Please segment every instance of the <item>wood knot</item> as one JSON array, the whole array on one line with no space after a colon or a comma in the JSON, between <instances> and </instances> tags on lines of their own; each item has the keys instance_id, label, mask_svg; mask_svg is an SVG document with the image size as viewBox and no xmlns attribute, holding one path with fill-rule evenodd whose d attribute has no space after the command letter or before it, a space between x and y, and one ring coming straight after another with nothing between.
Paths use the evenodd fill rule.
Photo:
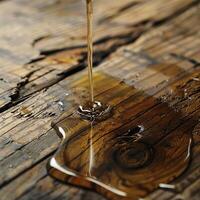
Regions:
<instances>
[{"instance_id":1,"label":"wood knot","mask_svg":"<svg viewBox=\"0 0 200 200\"><path fill-rule=\"evenodd\" d=\"M134 142L132 145L128 144L127 146L123 145L114 151L112 157L115 164L123 170L131 170L141 168L149 164L153 157L153 148L148 145L144 143L138 142Z\"/></svg>"}]
</instances>

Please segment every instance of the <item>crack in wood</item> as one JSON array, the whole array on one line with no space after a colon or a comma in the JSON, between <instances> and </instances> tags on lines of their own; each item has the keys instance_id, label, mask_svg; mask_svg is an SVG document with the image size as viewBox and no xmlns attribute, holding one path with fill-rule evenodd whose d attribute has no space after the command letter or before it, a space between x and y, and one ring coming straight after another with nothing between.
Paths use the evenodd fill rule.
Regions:
<instances>
[{"instance_id":1,"label":"crack in wood","mask_svg":"<svg viewBox=\"0 0 200 200\"><path fill-rule=\"evenodd\" d=\"M14 105L15 105L15 102L22 102L22 101L26 99L26 98L21 99L20 101L19 97L20 99L20 92L23 87L27 84L28 84L30 77L36 72L40 70L41 69L37 69L35 70L34 70L28 73L26 76L22 77L21 81L18 84L17 82L17 86L13 89L12 89L13 91L11 95L9 96L10 100L7 104L5 104L1 107L0 108L0 113L1 113L10 108ZM17 100L19 99L19 101Z\"/></svg>"},{"instance_id":2,"label":"crack in wood","mask_svg":"<svg viewBox=\"0 0 200 200\"><path fill-rule=\"evenodd\" d=\"M187 61L192 64L193 64L194 69L195 68L200 67L200 62L192 58L188 57L187 56L175 53L170 53L169 55L175 58L180 60Z\"/></svg>"},{"instance_id":3,"label":"crack in wood","mask_svg":"<svg viewBox=\"0 0 200 200\"><path fill-rule=\"evenodd\" d=\"M139 4L140 3L142 2L133 1L135 2L130 2L125 5L118 10L114 13L111 15L105 17L99 20L98 23L100 25L103 23L107 22L107 21L112 19L115 18L115 17L129 9L130 9L135 6Z\"/></svg>"},{"instance_id":4,"label":"crack in wood","mask_svg":"<svg viewBox=\"0 0 200 200\"><path fill-rule=\"evenodd\" d=\"M156 26L160 26L161 24L166 23L171 20L177 17L185 12L190 9L199 5L200 5L200 4L199 0L193 0L190 4L182 8L181 9L176 11L176 12L169 16L165 18L160 20L154 21L154 25Z\"/></svg>"},{"instance_id":5,"label":"crack in wood","mask_svg":"<svg viewBox=\"0 0 200 200\"><path fill-rule=\"evenodd\" d=\"M20 92L21 88L25 86L27 84L30 77L35 71L31 72L19 83L17 85L16 90L14 94L10 96L11 100L11 101L0 108L0 113L22 102L28 98L35 93L45 89L47 89L57 83L74 74L86 68L87 53L83 51L81 54L81 58L78 62L78 64L73 66L66 70L60 73L56 77L47 83L40 86L30 93L29 93L24 96L20 96ZM94 67L96 67L104 61L111 54L115 52L119 48L125 45L129 44L133 42L139 38L143 32L144 31L139 31L137 32L130 32L127 34L119 35L113 38L109 37L102 38L102 39L96 42L96 45L105 45L106 42L115 41L116 39L116 43L112 44L108 48L94 52ZM57 52L63 51L63 49L61 50L53 50L48 52L42 53L46 56L52 55L53 54Z\"/></svg>"}]
</instances>

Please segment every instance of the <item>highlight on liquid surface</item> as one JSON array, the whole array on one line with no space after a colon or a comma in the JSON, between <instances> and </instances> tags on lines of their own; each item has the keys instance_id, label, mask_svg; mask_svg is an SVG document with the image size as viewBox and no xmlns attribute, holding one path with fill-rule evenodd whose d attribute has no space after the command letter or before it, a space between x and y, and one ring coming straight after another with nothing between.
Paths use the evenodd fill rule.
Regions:
<instances>
[{"instance_id":1,"label":"highlight on liquid surface","mask_svg":"<svg viewBox=\"0 0 200 200\"><path fill-rule=\"evenodd\" d=\"M82 118L91 121L101 121L107 119L110 115L111 117L112 108L111 106L104 104L98 101L94 101L96 102L87 102L84 106L80 105L77 112Z\"/></svg>"},{"instance_id":2,"label":"highlight on liquid surface","mask_svg":"<svg viewBox=\"0 0 200 200\"><path fill-rule=\"evenodd\" d=\"M62 142L59 149L49 162L48 171L51 176L63 182L86 188L92 189L112 200L134 200L144 197L159 187L176 188L176 185L170 184L174 179L182 174L187 168L190 162L191 157L192 131L197 122L191 119L186 119L181 113L176 112L165 103L163 103L152 97L125 84L118 80L101 73L98 73L94 75L95 83L96 99L101 102L105 102L112 106L112 115L105 120L101 121L91 121L83 119L76 111L73 114L62 117L53 123L53 127L62 139ZM82 85L87 86L87 78L83 77Z\"/></svg>"}]
</instances>

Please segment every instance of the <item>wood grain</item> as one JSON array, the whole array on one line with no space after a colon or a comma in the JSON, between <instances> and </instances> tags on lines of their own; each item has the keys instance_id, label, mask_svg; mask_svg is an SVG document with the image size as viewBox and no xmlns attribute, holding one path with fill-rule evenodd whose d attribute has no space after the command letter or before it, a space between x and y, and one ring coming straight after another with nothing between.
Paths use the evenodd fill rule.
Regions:
<instances>
[{"instance_id":1,"label":"wood grain","mask_svg":"<svg viewBox=\"0 0 200 200\"><path fill-rule=\"evenodd\" d=\"M101 197L86 191L62 185L48 177L46 173L46 162L57 148L60 140L50 128L51 121L63 113L59 108L56 102L63 99L65 94L73 87L72 82L79 80L86 72L82 69L86 68L85 27L85 13L83 1L66 0L58 1L38 1L18 0L8 1L0 1L0 16L0 42L1 46L0 57L0 91L1 95L0 106L1 116L0 149L0 183L1 187L0 194L2 199L73 199L78 200L101 199ZM184 116L199 117L199 68L200 64L199 49L199 1L186 0L166 1L151 0L147 1L143 0L108 1L100 0L95 2L95 42L95 71L101 71L122 80L127 84L133 86L138 90L143 90L149 95L159 98L180 111ZM150 195L149 199L166 199L175 198L187 193L185 199L199 198L198 188L199 170L199 130L197 125L193 149L193 159L189 168L186 173L176 180L179 187L179 195L169 191L158 190ZM184 92L185 88L190 98L185 99ZM65 110L71 109L69 103ZM69 102L76 102L72 97ZM192 184L194 189L189 189ZM145 13L141 10L145 8Z\"/></svg>"}]
</instances>

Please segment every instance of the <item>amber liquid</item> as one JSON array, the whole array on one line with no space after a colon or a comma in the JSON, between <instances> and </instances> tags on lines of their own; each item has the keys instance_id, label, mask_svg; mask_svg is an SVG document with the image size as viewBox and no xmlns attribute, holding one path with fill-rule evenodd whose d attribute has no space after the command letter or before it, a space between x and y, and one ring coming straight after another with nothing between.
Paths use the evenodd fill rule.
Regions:
<instances>
[{"instance_id":1,"label":"amber liquid","mask_svg":"<svg viewBox=\"0 0 200 200\"><path fill-rule=\"evenodd\" d=\"M98 101L95 101L94 96L94 90L93 71L93 0L86 0L87 20L87 32L88 60L88 74L89 86L90 96L88 101L86 104L82 105L79 106L78 111L79 115L83 118L90 121L101 121L107 119L111 114L111 110L112 110L110 106Z\"/></svg>"},{"instance_id":2,"label":"amber liquid","mask_svg":"<svg viewBox=\"0 0 200 200\"><path fill-rule=\"evenodd\" d=\"M93 0L86 0L87 10L87 36L88 54L88 77L89 81L90 95L90 101L93 102L94 102L94 92L93 75Z\"/></svg>"}]
</instances>

